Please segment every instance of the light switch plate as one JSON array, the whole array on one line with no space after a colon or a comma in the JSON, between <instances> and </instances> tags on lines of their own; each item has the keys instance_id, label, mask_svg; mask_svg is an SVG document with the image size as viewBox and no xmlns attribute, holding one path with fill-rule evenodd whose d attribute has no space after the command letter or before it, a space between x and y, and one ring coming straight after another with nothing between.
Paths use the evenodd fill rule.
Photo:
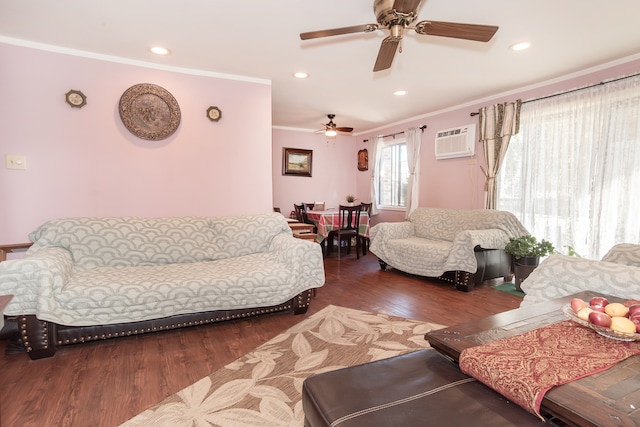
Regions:
<instances>
[{"instance_id":1,"label":"light switch plate","mask_svg":"<svg viewBox=\"0 0 640 427\"><path fill-rule=\"evenodd\" d=\"M26 170L26 156L22 155L6 154L6 169Z\"/></svg>"}]
</instances>

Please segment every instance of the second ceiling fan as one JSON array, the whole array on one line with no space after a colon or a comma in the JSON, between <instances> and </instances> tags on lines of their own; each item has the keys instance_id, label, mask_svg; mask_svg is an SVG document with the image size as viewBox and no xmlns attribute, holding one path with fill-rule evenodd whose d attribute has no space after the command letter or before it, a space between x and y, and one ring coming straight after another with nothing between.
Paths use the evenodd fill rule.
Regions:
<instances>
[{"instance_id":1,"label":"second ceiling fan","mask_svg":"<svg viewBox=\"0 0 640 427\"><path fill-rule=\"evenodd\" d=\"M422 35L430 35L463 39L484 42L488 42L498 30L497 26L471 24L424 20L412 25L417 18L417 12L422 0L374 0L374 8L377 24L368 24L302 33L299 37L304 40L361 32L366 33L375 31L381 26L385 27L390 31L390 35L383 40L374 66L373 72L384 70L391 67L395 54L406 30L411 29Z\"/></svg>"},{"instance_id":2,"label":"second ceiling fan","mask_svg":"<svg viewBox=\"0 0 640 427\"><path fill-rule=\"evenodd\" d=\"M353 131L353 127L339 127L333 122L333 118L335 118L335 114L328 114L329 122L323 125L325 129L317 132L324 132L325 136L331 138L335 138L338 133L348 134Z\"/></svg>"}]
</instances>

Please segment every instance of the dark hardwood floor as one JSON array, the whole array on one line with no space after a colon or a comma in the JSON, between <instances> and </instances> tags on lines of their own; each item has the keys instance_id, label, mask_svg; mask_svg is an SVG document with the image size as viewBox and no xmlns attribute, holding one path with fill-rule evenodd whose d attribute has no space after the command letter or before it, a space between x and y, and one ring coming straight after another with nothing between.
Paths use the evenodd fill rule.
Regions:
<instances>
[{"instance_id":1,"label":"dark hardwood floor","mask_svg":"<svg viewBox=\"0 0 640 427\"><path fill-rule=\"evenodd\" d=\"M60 347L54 357L33 361L25 354L5 355L6 341L0 341L0 427L25 426L116 426L150 406L232 361L274 336L330 304L442 324L448 326L519 307L521 298L496 290L488 281L469 294L454 290L451 284L408 275L394 270L381 271L375 257L370 254L357 260L352 252L338 263L334 255L326 261L326 285L318 291L306 315L280 314L166 332Z\"/></svg>"}]
</instances>

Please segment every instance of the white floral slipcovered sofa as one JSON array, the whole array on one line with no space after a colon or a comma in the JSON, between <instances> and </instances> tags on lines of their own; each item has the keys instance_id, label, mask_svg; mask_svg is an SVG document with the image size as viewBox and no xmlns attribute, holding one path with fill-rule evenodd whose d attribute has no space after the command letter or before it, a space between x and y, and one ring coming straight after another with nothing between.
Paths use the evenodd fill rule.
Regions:
<instances>
[{"instance_id":1,"label":"white floral slipcovered sofa","mask_svg":"<svg viewBox=\"0 0 640 427\"><path fill-rule=\"evenodd\" d=\"M141 217L69 218L49 221L30 234L33 244L23 258L0 263L0 294L14 294L4 314L17 317L20 339L32 359L51 356L59 345L201 324L254 315L282 311L306 312L313 289L322 286L325 280L321 247L315 243L294 238L282 214L269 214L214 218L201 217L145 218Z\"/></svg>"},{"instance_id":2,"label":"white floral slipcovered sofa","mask_svg":"<svg viewBox=\"0 0 640 427\"><path fill-rule=\"evenodd\" d=\"M621 243L613 246L601 260L595 260L558 254L550 255L522 282L521 287L525 294L521 306L525 306L554 299L584 291L593 291L628 299L640 299L640 244Z\"/></svg>"},{"instance_id":3,"label":"white floral slipcovered sofa","mask_svg":"<svg viewBox=\"0 0 640 427\"><path fill-rule=\"evenodd\" d=\"M430 277L434 277L454 283L457 290L471 291L476 284L488 279L511 275L511 257L502 251L510 238L530 234L511 212L495 210L469 210L421 207L414 210L406 222L379 223L370 230L370 251L378 257L382 270L388 266L412 274Z\"/></svg>"}]
</instances>

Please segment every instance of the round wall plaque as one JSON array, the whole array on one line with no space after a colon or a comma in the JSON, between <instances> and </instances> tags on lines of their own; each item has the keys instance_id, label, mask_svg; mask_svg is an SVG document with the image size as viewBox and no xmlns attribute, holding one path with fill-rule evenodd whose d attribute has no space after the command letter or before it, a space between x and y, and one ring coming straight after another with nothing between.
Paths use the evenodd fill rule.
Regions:
<instances>
[{"instance_id":1,"label":"round wall plaque","mask_svg":"<svg viewBox=\"0 0 640 427\"><path fill-rule=\"evenodd\" d=\"M156 85L144 83L132 86L122 94L119 104L119 111L122 122L130 132L140 138L148 140L162 140L173 134L180 124L181 116L179 105L173 96L165 89Z\"/></svg>"}]
</instances>

